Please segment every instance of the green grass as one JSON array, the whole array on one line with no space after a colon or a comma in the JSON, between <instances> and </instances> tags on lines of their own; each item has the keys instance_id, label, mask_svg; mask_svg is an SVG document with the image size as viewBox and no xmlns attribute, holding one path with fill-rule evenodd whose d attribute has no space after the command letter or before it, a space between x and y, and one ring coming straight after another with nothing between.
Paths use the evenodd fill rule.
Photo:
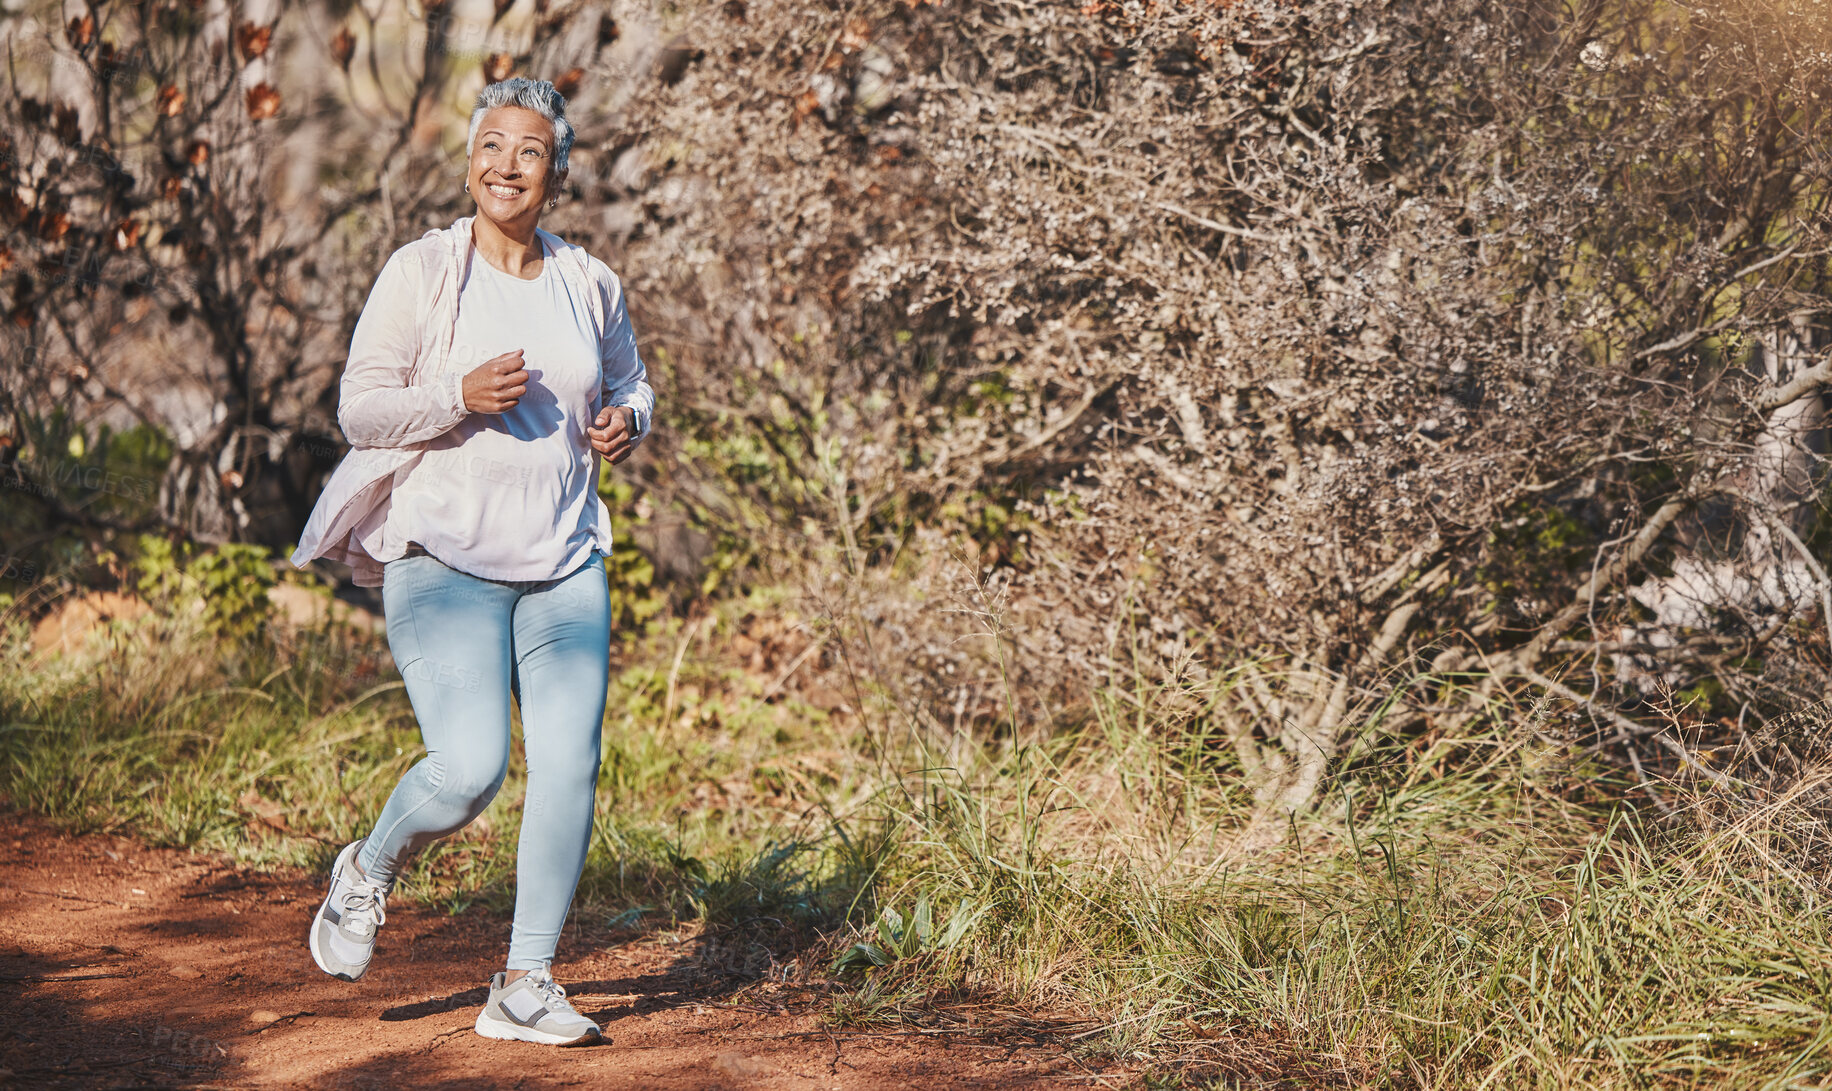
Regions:
<instances>
[{"instance_id":1,"label":"green grass","mask_svg":"<svg viewBox=\"0 0 1832 1091\"><path fill-rule=\"evenodd\" d=\"M1811 806L1817 785L1774 799L1691 797L1684 822L1646 820L1603 770L1581 765L1535 730L1531 712L1498 718L1477 737L1368 747L1310 815L1256 821L1251 794L1214 726L1148 682L1108 678L1048 735L956 735L924 727L881 694L855 694L863 713L829 713L767 691L777 671L743 667L732 634L763 602L731 603L698 634L667 624L620 659L608 707L598 824L576 912L634 928L692 922L765 941L732 969L755 979L812 981L835 1023L904 1023L1055 1034L1072 1048L1126 1061L1161 1086L1547 1087L1832 1087L1832 930L1825 918L1826 825ZM105 648L40 667L29 664L16 623L0 660L0 793L75 830L123 830L157 843L225 852L249 864L322 866L336 846L361 831L417 751L417 732L400 685L335 630L270 636L229 649L175 619L152 617ZM508 905L521 773L516 767L499 798L475 825L425 853L404 878L401 895L449 908Z\"/></svg>"}]
</instances>

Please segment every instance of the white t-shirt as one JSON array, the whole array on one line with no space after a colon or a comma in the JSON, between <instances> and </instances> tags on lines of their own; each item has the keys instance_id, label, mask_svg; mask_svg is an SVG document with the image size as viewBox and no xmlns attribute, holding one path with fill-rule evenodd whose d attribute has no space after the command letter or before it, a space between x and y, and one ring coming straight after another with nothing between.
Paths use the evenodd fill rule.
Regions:
<instances>
[{"instance_id":1,"label":"white t-shirt","mask_svg":"<svg viewBox=\"0 0 1832 1091\"><path fill-rule=\"evenodd\" d=\"M543 241L543 270L531 281L498 270L474 252L458 297L458 312L448 372L468 373L495 356L521 348L528 377L526 392L512 409L500 414L473 412L431 442L420 464L394 486L392 505L384 528L381 560L403 556L411 540L448 566L482 578L505 581L543 581L563 576L585 561L593 548L610 553L610 518L596 491L597 460L586 435L601 388L601 361L585 302L573 298L550 247Z\"/></svg>"}]
</instances>

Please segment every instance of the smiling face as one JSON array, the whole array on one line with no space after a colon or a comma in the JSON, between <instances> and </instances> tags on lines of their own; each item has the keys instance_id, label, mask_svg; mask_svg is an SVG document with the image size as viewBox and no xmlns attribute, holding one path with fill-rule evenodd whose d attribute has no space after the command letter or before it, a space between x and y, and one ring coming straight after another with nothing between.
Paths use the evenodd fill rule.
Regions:
<instances>
[{"instance_id":1,"label":"smiling face","mask_svg":"<svg viewBox=\"0 0 1832 1091\"><path fill-rule=\"evenodd\" d=\"M480 215L504 227L530 225L538 219L545 205L563 187L566 171L553 171L554 125L535 111L507 105L490 111L484 116L473 143L467 173L470 192Z\"/></svg>"}]
</instances>

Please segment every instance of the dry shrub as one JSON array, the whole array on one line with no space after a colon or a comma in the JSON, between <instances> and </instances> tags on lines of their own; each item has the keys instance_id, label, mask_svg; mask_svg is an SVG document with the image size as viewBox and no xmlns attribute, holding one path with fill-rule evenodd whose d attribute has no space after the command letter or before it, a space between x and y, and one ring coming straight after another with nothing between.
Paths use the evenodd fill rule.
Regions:
<instances>
[{"instance_id":1,"label":"dry shrub","mask_svg":"<svg viewBox=\"0 0 1832 1091\"><path fill-rule=\"evenodd\" d=\"M1824 25L1733 2L1696 12L1648 2L1619 9L1452 3L1419 5L876 4L816 16L802 4L761 2L706 11L687 31L698 59L673 86L630 105L659 207L628 245L659 339L676 346L687 436L745 436L759 457L736 465L692 439L668 473L706 512L763 512L793 540L809 519L825 523L835 549L945 602L962 572L935 559L965 547L973 576L1000 573L1020 677L1061 699L1130 656L1220 664L1243 648L1287 658L1266 692L1241 706L1288 802L1306 798L1381 667L1481 668L1533 678L1572 650L1629 655L1602 687L1683 689L1706 677L1774 708L1816 670L1775 616L1798 616L1812 582L1795 579L1767 598L1696 581L1680 589L1712 616L1715 658L1676 650L1674 610L1648 629L1611 628L1682 559L1779 517L1813 534L1820 424L1778 419L1818 382L1824 155L1809 135ZM1721 649L1754 636L1802 669L1778 688L1731 667ZM1797 558L1765 541L1730 548L1730 564L1755 583ZM911 683L946 710L927 654L909 659Z\"/></svg>"}]
</instances>

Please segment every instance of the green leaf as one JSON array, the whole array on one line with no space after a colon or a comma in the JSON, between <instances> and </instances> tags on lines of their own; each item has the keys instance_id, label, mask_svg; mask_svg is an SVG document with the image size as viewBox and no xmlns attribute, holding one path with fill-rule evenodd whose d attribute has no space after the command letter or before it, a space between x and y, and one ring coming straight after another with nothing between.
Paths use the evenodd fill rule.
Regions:
<instances>
[{"instance_id":1,"label":"green leaf","mask_svg":"<svg viewBox=\"0 0 1832 1091\"><path fill-rule=\"evenodd\" d=\"M886 907L883 911L878 922L878 933L886 948L892 951L900 951L902 943L904 922L902 916L894 908Z\"/></svg>"},{"instance_id":2,"label":"green leaf","mask_svg":"<svg viewBox=\"0 0 1832 1091\"><path fill-rule=\"evenodd\" d=\"M836 958L833 967L835 973L857 968L888 966L893 960L892 956L874 944L867 942L862 942L847 949Z\"/></svg>"},{"instance_id":3,"label":"green leaf","mask_svg":"<svg viewBox=\"0 0 1832 1091\"><path fill-rule=\"evenodd\" d=\"M983 912L970 901L964 901L956 906L945 927L940 942L936 945L938 949L948 949L954 947L977 923Z\"/></svg>"}]
</instances>

